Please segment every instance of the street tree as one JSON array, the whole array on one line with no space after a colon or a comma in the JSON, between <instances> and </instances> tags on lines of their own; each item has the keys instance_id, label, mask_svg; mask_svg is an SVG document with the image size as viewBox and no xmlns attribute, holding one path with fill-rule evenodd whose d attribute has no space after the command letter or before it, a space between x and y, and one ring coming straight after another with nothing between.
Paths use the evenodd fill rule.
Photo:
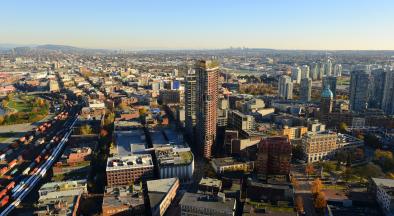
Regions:
<instances>
[{"instance_id":1,"label":"street tree","mask_svg":"<svg viewBox=\"0 0 394 216\"><path fill-rule=\"evenodd\" d=\"M312 175L315 171L313 164L309 163L308 163L305 168L305 173L307 176L309 180L310 175Z\"/></svg>"},{"instance_id":2,"label":"street tree","mask_svg":"<svg viewBox=\"0 0 394 216\"><path fill-rule=\"evenodd\" d=\"M312 194L316 194L320 193L323 187L323 185L322 181L318 178L317 178L312 182L311 189Z\"/></svg>"}]
</instances>

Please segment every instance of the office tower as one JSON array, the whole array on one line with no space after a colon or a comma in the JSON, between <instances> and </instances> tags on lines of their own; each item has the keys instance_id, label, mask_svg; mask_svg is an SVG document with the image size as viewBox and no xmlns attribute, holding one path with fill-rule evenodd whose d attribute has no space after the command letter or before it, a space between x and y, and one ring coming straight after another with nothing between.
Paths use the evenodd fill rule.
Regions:
<instances>
[{"instance_id":1,"label":"office tower","mask_svg":"<svg viewBox=\"0 0 394 216\"><path fill-rule=\"evenodd\" d=\"M196 84L197 120L196 125L197 135L201 151L204 157L208 159L212 157L212 148L215 142L216 136L217 112L218 90L218 74L219 66L216 61L209 61L201 60L196 63L196 76L197 80Z\"/></svg>"},{"instance_id":2,"label":"office tower","mask_svg":"<svg viewBox=\"0 0 394 216\"><path fill-rule=\"evenodd\" d=\"M349 88L350 96L350 109L357 112L364 111L367 107L369 92L370 80L371 82L370 76L366 71L362 70L351 71L350 90Z\"/></svg>"},{"instance_id":3,"label":"office tower","mask_svg":"<svg viewBox=\"0 0 394 216\"><path fill-rule=\"evenodd\" d=\"M258 145L257 158L255 162L255 166L258 173L262 174L283 175L288 175L290 171L290 166L291 154L292 148L290 142L286 136L281 137L270 137L262 139Z\"/></svg>"},{"instance_id":4,"label":"office tower","mask_svg":"<svg viewBox=\"0 0 394 216\"><path fill-rule=\"evenodd\" d=\"M321 62L320 65L318 76L318 80L321 80L323 78L325 71L325 64Z\"/></svg>"},{"instance_id":5,"label":"office tower","mask_svg":"<svg viewBox=\"0 0 394 216\"><path fill-rule=\"evenodd\" d=\"M290 77L285 75L282 75L279 79L278 85L278 89L279 97L283 99L292 99L293 84Z\"/></svg>"},{"instance_id":6,"label":"office tower","mask_svg":"<svg viewBox=\"0 0 394 216\"><path fill-rule=\"evenodd\" d=\"M310 73L309 77L313 79L311 80L316 80L318 79L319 67L318 63L312 62L314 63L311 63L310 67L311 71L310 69Z\"/></svg>"},{"instance_id":7,"label":"office tower","mask_svg":"<svg viewBox=\"0 0 394 216\"><path fill-rule=\"evenodd\" d=\"M386 71L383 69L376 69L371 72L371 76L370 95L368 105L369 108L378 108L378 109L382 108L382 103L384 94L384 90L386 75Z\"/></svg>"},{"instance_id":8,"label":"office tower","mask_svg":"<svg viewBox=\"0 0 394 216\"><path fill-rule=\"evenodd\" d=\"M325 66L325 71L324 75L329 76L333 75L332 74L332 63L330 59L327 59Z\"/></svg>"},{"instance_id":9,"label":"office tower","mask_svg":"<svg viewBox=\"0 0 394 216\"><path fill-rule=\"evenodd\" d=\"M194 74L187 74L185 78L185 88L184 92L185 96L185 125L186 131L189 137L192 138L194 134L194 130L196 123L196 75Z\"/></svg>"},{"instance_id":10,"label":"office tower","mask_svg":"<svg viewBox=\"0 0 394 216\"><path fill-rule=\"evenodd\" d=\"M310 69L308 65L303 65L301 68L301 79L308 78L310 78L309 73L310 75Z\"/></svg>"},{"instance_id":11,"label":"office tower","mask_svg":"<svg viewBox=\"0 0 394 216\"><path fill-rule=\"evenodd\" d=\"M332 112L333 104L333 94L331 90L330 90L328 85L326 85L323 90L321 96L320 112L323 114L327 114Z\"/></svg>"},{"instance_id":12,"label":"office tower","mask_svg":"<svg viewBox=\"0 0 394 216\"><path fill-rule=\"evenodd\" d=\"M334 69L333 75L337 77L340 77L342 74L342 65L340 64L335 64Z\"/></svg>"},{"instance_id":13,"label":"office tower","mask_svg":"<svg viewBox=\"0 0 394 216\"><path fill-rule=\"evenodd\" d=\"M312 81L311 79L307 78L303 78L301 81L300 95L301 95L300 99L305 102L309 102L311 99Z\"/></svg>"},{"instance_id":14,"label":"office tower","mask_svg":"<svg viewBox=\"0 0 394 216\"><path fill-rule=\"evenodd\" d=\"M293 69L292 67L291 74L291 78L293 82L299 84L301 80L301 71L300 67L294 67Z\"/></svg>"},{"instance_id":15,"label":"office tower","mask_svg":"<svg viewBox=\"0 0 394 216\"><path fill-rule=\"evenodd\" d=\"M394 115L394 70L392 70L387 72L385 82L383 97L382 104L382 108L385 112L386 114L390 115Z\"/></svg>"},{"instance_id":16,"label":"office tower","mask_svg":"<svg viewBox=\"0 0 394 216\"><path fill-rule=\"evenodd\" d=\"M334 99L336 98L337 79L337 77L333 76L327 76L323 77L323 90L327 85L328 87L331 91L332 91Z\"/></svg>"}]
</instances>

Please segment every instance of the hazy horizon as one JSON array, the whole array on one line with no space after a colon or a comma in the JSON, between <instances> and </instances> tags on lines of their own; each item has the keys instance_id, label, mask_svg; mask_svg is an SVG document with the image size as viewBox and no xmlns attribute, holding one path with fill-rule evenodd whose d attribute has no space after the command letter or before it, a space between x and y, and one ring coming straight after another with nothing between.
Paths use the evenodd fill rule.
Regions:
<instances>
[{"instance_id":1,"label":"hazy horizon","mask_svg":"<svg viewBox=\"0 0 394 216\"><path fill-rule=\"evenodd\" d=\"M201 50L235 48L242 47L287 50L394 50L394 30L393 26L394 14L390 11L394 6L394 2L388 0L370 1L366 0L330 1L318 1L308 0L294 1L290 0L268 1L219 1L211 2L206 0L197 2L176 0L168 2L160 1L156 2L100 1L89 0L81 2L73 0L64 2L44 0L39 2L21 1L3 2L0 17L0 44L51 44L72 46L84 48L136 50Z\"/></svg>"}]
</instances>

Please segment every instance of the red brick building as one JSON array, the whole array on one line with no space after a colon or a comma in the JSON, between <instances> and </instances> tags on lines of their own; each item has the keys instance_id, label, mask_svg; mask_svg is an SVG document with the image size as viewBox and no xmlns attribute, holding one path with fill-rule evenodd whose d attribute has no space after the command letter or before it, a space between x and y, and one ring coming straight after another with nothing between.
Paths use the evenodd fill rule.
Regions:
<instances>
[{"instance_id":1,"label":"red brick building","mask_svg":"<svg viewBox=\"0 0 394 216\"><path fill-rule=\"evenodd\" d=\"M217 114L218 92L218 82L219 66L218 62L214 61L206 61L202 60L197 62L195 70L197 79L196 82L196 90L197 116L196 129L198 140L199 146L200 144L202 154L204 158L211 158L212 154L212 148L215 143L216 139Z\"/></svg>"},{"instance_id":2,"label":"red brick building","mask_svg":"<svg viewBox=\"0 0 394 216\"><path fill-rule=\"evenodd\" d=\"M290 167L291 153L292 148L290 143L287 137L269 137L261 140L258 146L257 159L255 163L255 166L258 173L263 174L284 175L288 175L290 171Z\"/></svg>"}]
</instances>

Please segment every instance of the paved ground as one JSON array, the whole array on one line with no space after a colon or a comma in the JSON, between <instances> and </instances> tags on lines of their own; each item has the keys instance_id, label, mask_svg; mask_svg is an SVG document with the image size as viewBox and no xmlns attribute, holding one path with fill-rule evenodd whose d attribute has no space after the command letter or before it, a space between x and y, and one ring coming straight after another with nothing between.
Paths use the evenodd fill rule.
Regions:
<instances>
[{"instance_id":1,"label":"paved ground","mask_svg":"<svg viewBox=\"0 0 394 216\"><path fill-rule=\"evenodd\" d=\"M6 136L10 138L6 139L5 139L0 142L0 149L7 145L11 143L16 139L22 136L27 132L38 126L42 122L46 121L52 118L54 114L50 114L43 119L38 122L30 123L19 124L9 125L0 126L0 136Z\"/></svg>"}]
</instances>

